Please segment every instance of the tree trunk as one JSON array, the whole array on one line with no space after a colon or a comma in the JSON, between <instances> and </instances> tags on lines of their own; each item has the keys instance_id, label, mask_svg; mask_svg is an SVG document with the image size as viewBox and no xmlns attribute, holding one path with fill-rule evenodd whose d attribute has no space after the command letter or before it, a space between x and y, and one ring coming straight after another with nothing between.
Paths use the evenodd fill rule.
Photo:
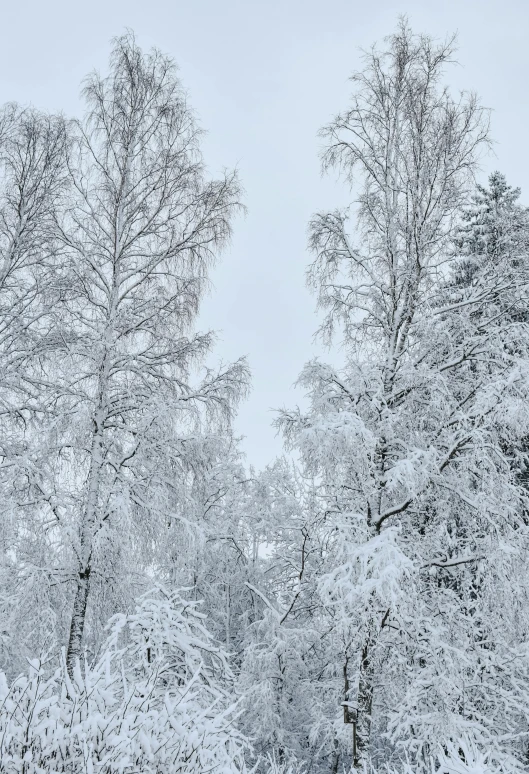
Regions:
<instances>
[{"instance_id":1,"label":"tree trunk","mask_svg":"<svg viewBox=\"0 0 529 774\"><path fill-rule=\"evenodd\" d=\"M68 672L72 676L75 663L81 657L87 604L90 588L90 580L92 564L92 556L94 540L97 529L96 525L101 473L103 464L102 411L98 408L94 425L94 432L91 450L91 459L87 490L86 505L81 518L80 532L79 566L76 592L74 602L70 627L70 634L66 659ZM100 389L100 403L103 403L104 391Z\"/></svg>"},{"instance_id":2,"label":"tree trunk","mask_svg":"<svg viewBox=\"0 0 529 774\"><path fill-rule=\"evenodd\" d=\"M337 739L335 738L333 742L333 750L331 762L331 774L338 774L339 768L340 759L339 744Z\"/></svg>"},{"instance_id":3,"label":"tree trunk","mask_svg":"<svg viewBox=\"0 0 529 774\"><path fill-rule=\"evenodd\" d=\"M369 760L371 748L372 707L374 688L374 651L377 640L387 623L391 611L389 607L380 623L380 630L367 635L361 653L360 673L357 702L358 710L357 709L356 741L354 753L353 768L361 770Z\"/></svg>"},{"instance_id":4,"label":"tree trunk","mask_svg":"<svg viewBox=\"0 0 529 774\"><path fill-rule=\"evenodd\" d=\"M79 572L71 622L66 662L69 675L72 677L74 668L77 661L81 656L86 612L90 583L90 567Z\"/></svg>"},{"instance_id":5,"label":"tree trunk","mask_svg":"<svg viewBox=\"0 0 529 774\"><path fill-rule=\"evenodd\" d=\"M370 749L371 735L372 710L373 688L373 668L371 660L371 652L373 644L372 638L368 638L363 646L361 655L360 674L357 703L358 705L356 731L356 748L354 753L353 768L361 770L368 759Z\"/></svg>"}]
</instances>

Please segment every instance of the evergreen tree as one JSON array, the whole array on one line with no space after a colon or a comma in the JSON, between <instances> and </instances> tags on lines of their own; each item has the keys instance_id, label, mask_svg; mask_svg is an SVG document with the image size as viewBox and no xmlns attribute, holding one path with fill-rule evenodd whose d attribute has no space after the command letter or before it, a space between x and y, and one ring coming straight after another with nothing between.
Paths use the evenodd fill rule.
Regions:
<instances>
[{"instance_id":1,"label":"evergreen tree","mask_svg":"<svg viewBox=\"0 0 529 774\"><path fill-rule=\"evenodd\" d=\"M455 274L455 281L459 283L470 283L485 262L492 268L495 262L499 262L505 254L509 253L513 261L522 260L526 256L529 242L529 214L527 209L518 204L520 189L509 186L504 175L499 172L495 172L490 175L488 188L478 184L470 205L462 211L462 222L456 237L456 251L462 256Z\"/></svg>"}]
</instances>

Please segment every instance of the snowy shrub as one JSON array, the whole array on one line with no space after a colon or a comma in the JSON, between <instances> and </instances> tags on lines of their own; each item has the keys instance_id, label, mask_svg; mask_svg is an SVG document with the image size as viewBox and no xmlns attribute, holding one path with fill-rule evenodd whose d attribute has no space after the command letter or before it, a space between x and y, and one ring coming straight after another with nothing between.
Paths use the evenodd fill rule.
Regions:
<instances>
[{"instance_id":1,"label":"snowy shrub","mask_svg":"<svg viewBox=\"0 0 529 774\"><path fill-rule=\"evenodd\" d=\"M71 680L64 661L54 674L47 676L40 662L34 661L27 675L22 675L9 686L3 674L0 683L0 771L12 774L59 774L64 772L94 774L201 774L207 772L227 774L244 771L245 740L232 729L234 710L229 691L231 678L223 652L215 646L203 624L196 602L189 602L177 594L168 595L161 591L156 596L143 599L134 614L116 616L109 624L110 634L101 656L95 664L78 665Z\"/></svg>"},{"instance_id":2,"label":"snowy shrub","mask_svg":"<svg viewBox=\"0 0 529 774\"><path fill-rule=\"evenodd\" d=\"M266 774L305 774L306 770L305 766L302 763L294 761L289 761L284 763L280 763L274 754L268 756Z\"/></svg>"},{"instance_id":3,"label":"snowy shrub","mask_svg":"<svg viewBox=\"0 0 529 774\"><path fill-rule=\"evenodd\" d=\"M384 767L384 774L415 774L419 771L431 774L510 774L518 769L518 763L513 757L509 762L504 755L498 756L496 751L491 747L484 752L476 742L469 738L460 738L457 743L450 742L439 746L437 753L430 757L429 762L425 760L423 768L418 769L416 764L406 763L398 768Z\"/></svg>"}]
</instances>

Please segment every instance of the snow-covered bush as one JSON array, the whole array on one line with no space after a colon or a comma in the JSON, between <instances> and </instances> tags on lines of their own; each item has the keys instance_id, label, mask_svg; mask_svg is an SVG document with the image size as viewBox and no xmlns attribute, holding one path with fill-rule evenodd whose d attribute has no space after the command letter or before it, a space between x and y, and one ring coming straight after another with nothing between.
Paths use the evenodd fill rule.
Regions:
<instances>
[{"instance_id":1,"label":"snow-covered bush","mask_svg":"<svg viewBox=\"0 0 529 774\"><path fill-rule=\"evenodd\" d=\"M9 686L4 675L0 675L0 771L21 774L59 774L64 772L94 774L201 774L207 772L227 774L244 771L245 740L233 728L234 708L230 693L231 675L223 652L214 645L204 625L196 603L161 590L141 601L134 614L115 616L109 624L109 638L96 664L78 665L71 680L64 661L55 673L47 675L42 665L34 660L27 675L22 675Z\"/></svg>"},{"instance_id":2,"label":"snow-covered bush","mask_svg":"<svg viewBox=\"0 0 529 774\"><path fill-rule=\"evenodd\" d=\"M266 774L306 774L306 768L302 763L291 760L284 762L279 762L275 754L273 754L268 756L266 763L267 767Z\"/></svg>"},{"instance_id":3,"label":"snow-covered bush","mask_svg":"<svg viewBox=\"0 0 529 774\"><path fill-rule=\"evenodd\" d=\"M430 757L429 761L424 761L424 767L420 770L433 774L508 774L512 771L517 770L518 762L513 758L510 762L505 760L505 755L498 756L492 746L486 752L480 750L475 741L468 737L459 739L457 743L452 742L438 746L437 752ZM388 774L416 774L418 768L408 762L397 769L389 766L383 770Z\"/></svg>"}]
</instances>

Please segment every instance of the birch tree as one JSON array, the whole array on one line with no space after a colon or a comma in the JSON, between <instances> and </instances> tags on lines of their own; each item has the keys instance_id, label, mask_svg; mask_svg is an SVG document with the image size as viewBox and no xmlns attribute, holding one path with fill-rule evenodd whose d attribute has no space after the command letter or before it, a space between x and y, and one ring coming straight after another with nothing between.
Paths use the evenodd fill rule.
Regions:
<instances>
[{"instance_id":1,"label":"birch tree","mask_svg":"<svg viewBox=\"0 0 529 774\"><path fill-rule=\"evenodd\" d=\"M82 652L86 618L91 599L108 596L112 587L123 596L128 585L122 582L135 562L137 571L152 565L158 533L174 518L182 518L179 495L185 485L189 458L186 443L209 421L226 422L247 381L244 362L215 371L208 370L202 382L193 387L189 381L191 369L199 365L211 347L212 333L194 334L192 324L206 286L207 270L230 235L232 218L239 205L240 189L234 172L218 180L207 179L199 148L200 133L170 59L155 50L143 55L131 33L114 41L108 76L89 75L83 89L87 110L84 120L75 122L75 137L67 161L74 193L69 207L57 225L62 244L69 256L69 294L63 306L64 348L53 364L62 392L60 409L63 419L57 435L54 465L56 528L70 547L73 597L67 656L70 673Z\"/></svg>"},{"instance_id":2,"label":"birch tree","mask_svg":"<svg viewBox=\"0 0 529 774\"><path fill-rule=\"evenodd\" d=\"M488 143L488 116L471 93L453 99L441 83L445 65L453 59L453 39L441 45L411 32L404 19L382 52L375 47L365 55L365 69L351 77L355 88L350 107L325 127L324 169L337 169L356 193L356 240L349 231L350 210L316 214L311 223L311 247L316 256L308 277L326 314L321 331L328 341L341 327L347 365L341 370L317 361L307 364L300 379L311 400L307 413L283 411L280 421L289 443L301 453L306 470L318 480L327 533L327 567L319 581L323 605L335 611L335 638L348 644L342 698L354 729L353 768L382 764L406 749L418 766L428 766L428 756L439 740L455 742L468 731L478 743L494 745L497 770L514 771L513 749L481 715L501 671L471 708L462 695L468 639L482 642L475 609L492 601L484 589L505 588L513 566L502 551L505 543L525 550L526 536L519 522L524 496L513 478L505 449L527 429L527 332L505 310L527 304L527 267L500 259L492 272L483 267L473 284L446 295L457 222L469 197L479 152ZM520 641L512 628L500 649L505 654ZM444 673L450 686L441 700L433 688ZM524 719L510 708L511 727L523 728ZM453 648L460 648L461 658L452 660ZM419 701L415 681L425 687ZM445 661L432 667L441 652Z\"/></svg>"},{"instance_id":3,"label":"birch tree","mask_svg":"<svg viewBox=\"0 0 529 774\"><path fill-rule=\"evenodd\" d=\"M38 485L45 461L40 442L53 421L54 383L43 368L42 357L56 349L58 324L54 308L62 293L60 274L63 258L53 225L67 189L66 150L68 139L67 124L61 117L48 115L10 103L0 111L0 484L2 494L0 571L3 594L0 606L2 663L11 672L23 664L40 637L43 642L52 628L53 617L45 615L48 605L45 598L42 569L46 562L42 549L42 536L45 526L42 516L42 505L45 495Z\"/></svg>"}]
</instances>

